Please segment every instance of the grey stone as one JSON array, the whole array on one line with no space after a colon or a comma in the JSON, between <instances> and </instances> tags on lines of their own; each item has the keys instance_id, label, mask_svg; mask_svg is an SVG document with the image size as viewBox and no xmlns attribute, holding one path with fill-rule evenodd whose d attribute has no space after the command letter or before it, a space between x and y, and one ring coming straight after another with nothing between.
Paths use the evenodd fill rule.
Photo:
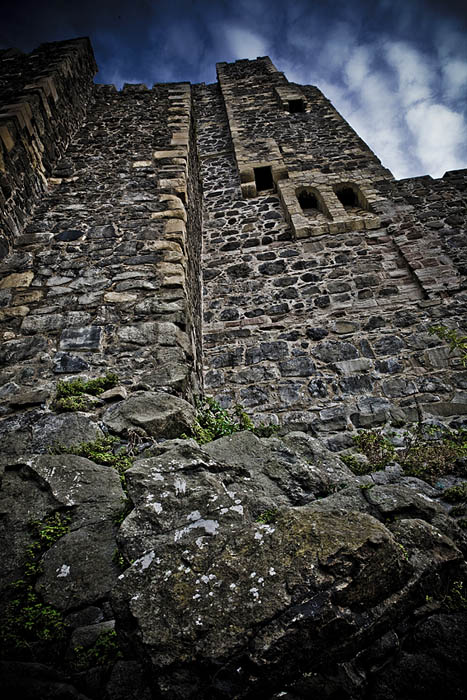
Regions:
<instances>
[{"instance_id":1,"label":"grey stone","mask_svg":"<svg viewBox=\"0 0 467 700\"><path fill-rule=\"evenodd\" d=\"M324 341L312 349L312 354L319 359L327 363L353 359L358 357L358 352L355 346L347 342L329 341Z\"/></svg>"},{"instance_id":2,"label":"grey stone","mask_svg":"<svg viewBox=\"0 0 467 700\"><path fill-rule=\"evenodd\" d=\"M63 352L57 352L54 357L54 366L53 371L56 373L64 373L64 374L84 371L89 369L89 364L84 360L78 356L73 355Z\"/></svg>"},{"instance_id":3,"label":"grey stone","mask_svg":"<svg viewBox=\"0 0 467 700\"><path fill-rule=\"evenodd\" d=\"M64 612L83 606L96 604L108 595L117 578L118 570L113 561L116 546L112 521L101 520L87 524L61 537L45 554L42 559L42 572L36 585L36 589L46 602Z\"/></svg>"},{"instance_id":4,"label":"grey stone","mask_svg":"<svg viewBox=\"0 0 467 700\"><path fill-rule=\"evenodd\" d=\"M99 350L102 340L102 328L98 326L88 326L90 327L78 328L66 328L62 331L60 343L60 348L63 350Z\"/></svg>"},{"instance_id":5,"label":"grey stone","mask_svg":"<svg viewBox=\"0 0 467 700\"><path fill-rule=\"evenodd\" d=\"M311 358L305 356L303 357L296 357L279 363L280 372L284 376L309 376L315 373L315 366Z\"/></svg>"},{"instance_id":6,"label":"grey stone","mask_svg":"<svg viewBox=\"0 0 467 700\"><path fill-rule=\"evenodd\" d=\"M102 437L103 434L98 425L94 420L80 413L64 413L59 415L38 410L34 410L3 420L0 424L0 436L3 454L17 455L35 453L44 453L57 444L68 446L83 442L93 441L98 437Z\"/></svg>"},{"instance_id":7,"label":"grey stone","mask_svg":"<svg viewBox=\"0 0 467 700\"><path fill-rule=\"evenodd\" d=\"M403 340L397 336L393 335L388 336L384 336L377 340L373 342L373 346L375 351L377 355L395 355L399 353L401 349L405 348L405 344Z\"/></svg>"},{"instance_id":8,"label":"grey stone","mask_svg":"<svg viewBox=\"0 0 467 700\"><path fill-rule=\"evenodd\" d=\"M195 415L194 408L183 399L160 392L141 391L134 394L124 401L114 404L106 410L102 418L105 425L112 431L119 433L135 430L143 430L146 434L156 437L172 438L177 437L182 433L188 432L194 421Z\"/></svg>"},{"instance_id":9,"label":"grey stone","mask_svg":"<svg viewBox=\"0 0 467 700\"><path fill-rule=\"evenodd\" d=\"M73 507L76 512L73 522L73 528L102 520L112 520L121 510L124 495L119 475L116 470L109 466L97 464L85 458L67 454L58 455L44 455L30 459L28 463L29 467L37 476L40 481L47 485L56 501L67 508Z\"/></svg>"},{"instance_id":10,"label":"grey stone","mask_svg":"<svg viewBox=\"0 0 467 700\"><path fill-rule=\"evenodd\" d=\"M71 241L75 241L84 236L84 231L79 231L76 229L70 229L66 231L62 231L55 236L54 235L54 240L67 242Z\"/></svg>"}]
</instances>

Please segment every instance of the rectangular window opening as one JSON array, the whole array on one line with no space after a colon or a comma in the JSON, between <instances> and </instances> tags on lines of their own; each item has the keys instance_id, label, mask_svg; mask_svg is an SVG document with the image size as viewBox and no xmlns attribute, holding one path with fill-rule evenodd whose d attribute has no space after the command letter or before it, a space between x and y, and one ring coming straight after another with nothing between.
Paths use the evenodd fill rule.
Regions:
<instances>
[{"instance_id":1,"label":"rectangular window opening","mask_svg":"<svg viewBox=\"0 0 467 700\"><path fill-rule=\"evenodd\" d=\"M254 173L257 192L265 191L274 189L274 184L272 176L271 166L266 166L264 167L254 168Z\"/></svg>"},{"instance_id":2,"label":"rectangular window opening","mask_svg":"<svg viewBox=\"0 0 467 700\"><path fill-rule=\"evenodd\" d=\"M288 101L288 111L291 113L300 113L305 112L305 105L303 100L301 99L293 99Z\"/></svg>"}]
</instances>

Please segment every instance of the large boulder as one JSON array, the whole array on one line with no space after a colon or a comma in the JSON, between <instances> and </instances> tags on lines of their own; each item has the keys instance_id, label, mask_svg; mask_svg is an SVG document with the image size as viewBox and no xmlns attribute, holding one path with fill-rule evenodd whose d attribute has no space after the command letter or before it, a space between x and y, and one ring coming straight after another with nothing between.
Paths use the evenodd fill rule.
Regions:
<instances>
[{"instance_id":1,"label":"large boulder","mask_svg":"<svg viewBox=\"0 0 467 700\"><path fill-rule=\"evenodd\" d=\"M138 431L156 438L175 438L189 431L195 419L195 410L189 403L184 400L174 396L160 392L141 391L135 393L127 399L109 407L103 416L103 422L111 431L121 434L130 431Z\"/></svg>"},{"instance_id":2,"label":"large boulder","mask_svg":"<svg viewBox=\"0 0 467 700\"><path fill-rule=\"evenodd\" d=\"M140 460L127 473L128 490L135 507L119 529L119 544L132 565L121 575L111 594L119 631L151 668L158 698L270 698L278 688L306 674L313 676L354 657L382 633L402 622L436 579L457 568L463 557L453 541L418 516L437 514L437 506L424 502L410 486L395 486L392 512L390 486L380 486L371 500L367 497L372 491L314 439L297 433L284 441L273 438L260 440L250 433L237 433L201 448L182 442L158 457ZM409 518L403 528L386 517L400 511Z\"/></svg>"}]
</instances>

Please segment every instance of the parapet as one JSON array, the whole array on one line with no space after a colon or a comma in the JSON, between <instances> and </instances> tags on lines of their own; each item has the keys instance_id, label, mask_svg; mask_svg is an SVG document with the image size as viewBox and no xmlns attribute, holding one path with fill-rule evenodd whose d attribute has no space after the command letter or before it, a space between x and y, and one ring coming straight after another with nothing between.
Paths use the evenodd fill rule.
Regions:
<instances>
[{"instance_id":1,"label":"parapet","mask_svg":"<svg viewBox=\"0 0 467 700\"><path fill-rule=\"evenodd\" d=\"M26 218L36 200L46 188L48 177L54 164L63 153L73 134L82 122L93 85L92 81L97 68L89 38L79 38L73 40L43 44L28 55L15 50L0 51L0 72L3 77L0 95L0 257L8 253L15 237L19 234Z\"/></svg>"}]
</instances>

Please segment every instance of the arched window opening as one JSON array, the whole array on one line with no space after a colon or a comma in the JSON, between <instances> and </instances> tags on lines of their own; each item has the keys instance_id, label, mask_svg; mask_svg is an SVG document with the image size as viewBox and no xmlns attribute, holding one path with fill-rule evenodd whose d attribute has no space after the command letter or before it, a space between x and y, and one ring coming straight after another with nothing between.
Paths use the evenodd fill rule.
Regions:
<instances>
[{"instance_id":1,"label":"arched window opening","mask_svg":"<svg viewBox=\"0 0 467 700\"><path fill-rule=\"evenodd\" d=\"M360 206L357 193L350 186L344 186L335 190L336 195L341 203L346 209Z\"/></svg>"},{"instance_id":2,"label":"arched window opening","mask_svg":"<svg viewBox=\"0 0 467 700\"><path fill-rule=\"evenodd\" d=\"M301 113L305 112L305 104L303 100L301 99L291 99L293 100L288 100L288 111L293 114L294 113Z\"/></svg>"},{"instance_id":3,"label":"arched window opening","mask_svg":"<svg viewBox=\"0 0 467 700\"><path fill-rule=\"evenodd\" d=\"M257 192L265 191L274 189L274 183L272 175L271 166L262 167L254 168L254 172L256 188Z\"/></svg>"},{"instance_id":4,"label":"arched window opening","mask_svg":"<svg viewBox=\"0 0 467 700\"><path fill-rule=\"evenodd\" d=\"M322 197L317 189L313 187L302 186L296 189L295 193L299 204L305 217L317 220L323 220L331 218L328 210L324 202Z\"/></svg>"},{"instance_id":5,"label":"arched window opening","mask_svg":"<svg viewBox=\"0 0 467 700\"><path fill-rule=\"evenodd\" d=\"M309 212L314 210L319 211L319 206L318 201L315 195L311 191L307 190L303 190L298 193L298 200L300 205L302 209L305 214Z\"/></svg>"}]
</instances>

